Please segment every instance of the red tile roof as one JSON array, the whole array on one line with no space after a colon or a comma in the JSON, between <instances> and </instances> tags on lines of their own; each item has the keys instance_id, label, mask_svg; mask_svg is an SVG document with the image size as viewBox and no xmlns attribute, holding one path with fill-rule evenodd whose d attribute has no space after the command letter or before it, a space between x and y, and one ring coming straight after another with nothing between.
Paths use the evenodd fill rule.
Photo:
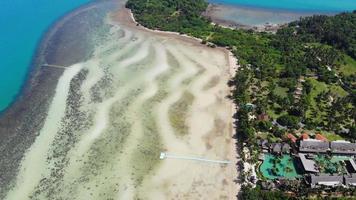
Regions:
<instances>
[{"instance_id":1,"label":"red tile roof","mask_svg":"<svg viewBox=\"0 0 356 200\"><path fill-rule=\"evenodd\" d=\"M257 119L260 121L268 121L269 119L269 115L264 113L265 114L261 114L257 116Z\"/></svg>"},{"instance_id":2,"label":"red tile roof","mask_svg":"<svg viewBox=\"0 0 356 200\"><path fill-rule=\"evenodd\" d=\"M328 140L328 139L319 133L317 135L316 133L315 139L327 142Z\"/></svg>"},{"instance_id":3,"label":"red tile roof","mask_svg":"<svg viewBox=\"0 0 356 200\"><path fill-rule=\"evenodd\" d=\"M289 133L287 135L288 140L289 138L294 144L296 142L297 138L293 135Z\"/></svg>"},{"instance_id":4,"label":"red tile roof","mask_svg":"<svg viewBox=\"0 0 356 200\"><path fill-rule=\"evenodd\" d=\"M304 139L309 139L309 135L307 133L303 133L301 136L301 139L306 140Z\"/></svg>"}]
</instances>

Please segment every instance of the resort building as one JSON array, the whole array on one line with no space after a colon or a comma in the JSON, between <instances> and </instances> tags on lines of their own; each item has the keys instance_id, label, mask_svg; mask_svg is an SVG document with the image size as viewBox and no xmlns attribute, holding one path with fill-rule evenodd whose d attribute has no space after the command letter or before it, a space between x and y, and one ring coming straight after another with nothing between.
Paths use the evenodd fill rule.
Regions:
<instances>
[{"instance_id":1,"label":"resort building","mask_svg":"<svg viewBox=\"0 0 356 200\"><path fill-rule=\"evenodd\" d=\"M276 154L280 154L282 151L282 144L278 143L273 143L272 145L271 143L271 148L272 152Z\"/></svg>"},{"instance_id":2,"label":"resort building","mask_svg":"<svg viewBox=\"0 0 356 200\"><path fill-rule=\"evenodd\" d=\"M290 152L291 146L287 143L273 143L271 144L270 145L270 152L274 153L275 154L282 154L280 153L289 154Z\"/></svg>"},{"instance_id":3,"label":"resort building","mask_svg":"<svg viewBox=\"0 0 356 200\"><path fill-rule=\"evenodd\" d=\"M322 185L325 186L337 186L342 185L344 181L344 177L342 176L335 176L327 174L323 174L317 175L311 174L310 177L310 184L312 188Z\"/></svg>"},{"instance_id":4,"label":"resort building","mask_svg":"<svg viewBox=\"0 0 356 200\"><path fill-rule=\"evenodd\" d=\"M325 174L316 175L312 174L311 176L310 174L310 186L313 188L321 185L326 186L331 186L331 187L344 185L347 186L356 186L356 174L353 174L341 176L336 175L336 176Z\"/></svg>"},{"instance_id":5,"label":"resort building","mask_svg":"<svg viewBox=\"0 0 356 200\"><path fill-rule=\"evenodd\" d=\"M346 168L349 173L356 173L356 163L354 159L352 158L348 159L350 160L345 160L345 166Z\"/></svg>"},{"instance_id":6,"label":"resort building","mask_svg":"<svg viewBox=\"0 0 356 200\"><path fill-rule=\"evenodd\" d=\"M305 139L300 141L299 151L301 152L314 153L325 153L329 151L329 142L319 141L321 140L309 139Z\"/></svg>"},{"instance_id":7,"label":"resort building","mask_svg":"<svg viewBox=\"0 0 356 200\"><path fill-rule=\"evenodd\" d=\"M298 154L303 167L305 171L305 172L318 173L319 171L318 167L317 167L316 163L313 159L309 159L308 155L303 153L300 153Z\"/></svg>"},{"instance_id":8,"label":"resort building","mask_svg":"<svg viewBox=\"0 0 356 200\"><path fill-rule=\"evenodd\" d=\"M349 175L345 175L344 178L344 184L347 186L356 186L356 174L351 174Z\"/></svg>"},{"instance_id":9,"label":"resort building","mask_svg":"<svg viewBox=\"0 0 356 200\"><path fill-rule=\"evenodd\" d=\"M345 141L333 141L335 142L331 142L330 145L331 152L337 154L356 154L356 143L352 143Z\"/></svg>"},{"instance_id":10,"label":"resort building","mask_svg":"<svg viewBox=\"0 0 356 200\"><path fill-rule=\"evenodd\" d=\"M320 139L305 139L300 141L299 151L301 152L312 153L326 153L330 151L331 153L336 154L355 154L356 156L356 143L352 143L345 141L338 141L328 142L323 139L319 138Z\"/></svg>"}]
</instances>

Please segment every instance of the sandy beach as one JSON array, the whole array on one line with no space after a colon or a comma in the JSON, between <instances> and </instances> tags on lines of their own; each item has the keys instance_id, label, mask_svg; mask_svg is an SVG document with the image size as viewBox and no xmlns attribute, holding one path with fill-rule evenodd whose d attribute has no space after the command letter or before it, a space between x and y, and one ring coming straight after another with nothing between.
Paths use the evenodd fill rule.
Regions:
<instances>
[{"instance_id":1,"label":"sandy beach","mask_svg":"<svg viewBox=\"0 0 356 200\"><path fill-rule=\"evenodd\" d=\"M152 31L136 25L128 9L120 9L103 20L108 26L100 37L95 38L92 56L85 60L68 66L60 76L55 86L53 98L49 103L47 113L44 117L42 126L38 128L37 136L21 161L17 176L5 199L100 199L235 199L239 189L235 181L237 174L235 163L237 162L232 116L234 112L233 102L226 97L231 93L227 83L236 71L236 60L228 50L221 48L211 48L201 44L197 39L177 34L158 31ZM193 156L215 160L230 160L231 164L222 164L176 159L160 159L161 152L184 156Z\"/></svg>"},{"instance_id":2,"label":"sandy beach","mask_svg":"<svg viewBox=\"0 0 356 200\"><path fill-rule=\"evenodd\" d=\"M222 102L224 97L226 106L224 110L222 105L215 105L223 108L219 111L226 116L219 122L212 122L212 129L216 131L225 126L228 126L223 139L216 133L203 134L199 135L204 125L200 121L209 121L209 117L202 114L196 114L189 118L188 124L193 129L190 137L181 141L171 133L171 137L165 136L165 142L167 146L166 152L176 152L182 155L204 155L217 158L218 152L222 153L220 158L226 158L233 162L228 166L205 166L200 163L182 163L182 161L166 160L163 164L155 173L151 181L147 181L150 186L148 194L152 194L152 199L234 199L239 191L240 186L233 182L237 176L237 171L235 165L237 159L235 141L231 138L234 133L232 120L232 116L235 112L235 107L230 100L226 101L226 97L229 93L229 89L227 86L227 81L234 76L238 67L236 58L231 52L223 48L211 48L201 44L200 39L172 32L153 30L148 29L142 26L138 26L131 13L127 8L115 13L114 18L118 23L129 28L151 33L155 36L159 35L173 40L173 39L215 54L222 54L225 63L219 71L211 72L210 76L219 75L222 80L211 92L218 93L224 93L225 97L219 95ZM206 170L217 171L214 180L209 180L210 177L206 177ZM204 98L193 107L197 107L201 105L208 104L209 98ZM226 150L213 150L220 148L219 145L226 145ZM165 106L159 110L166 110L172 103L166 102L169 104ZM214 191L209 189L208 185L214 185ZM209 148L196 148L203 145ZM173 132L165 129L165 133ZM205 69L211 71L214 67ZM178 101L173 98L171 102ZM201 91L195 91L198 95ZM166 119L160 119L161 122ZM196 176L195 180L191 179ZM164 190L165 187L169 192ZM214 115L216 113L208 113ZM208 66L208 63L203 64ZM201 176L196 175L201 173ZM218 178L219 175L223 177ZM178 94L173 96L179 96Z\"/></svg>"}]
</instances>

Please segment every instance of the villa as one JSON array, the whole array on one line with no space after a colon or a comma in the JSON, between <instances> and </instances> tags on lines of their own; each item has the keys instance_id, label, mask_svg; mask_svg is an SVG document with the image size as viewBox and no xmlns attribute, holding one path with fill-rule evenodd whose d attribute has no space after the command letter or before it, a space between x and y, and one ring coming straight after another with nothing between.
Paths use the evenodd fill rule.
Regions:
<instances>
[{"instance_id":1,"label":"villa","mask_svg":"<svg viewBox=\"0 0 356 200\"><path fill-rule=\"evenodd\" d=\"M275 144L271 144L271 148L272 152L276 154L280 154L282 151L282 144L280 143L273 143Z\"/></svg>"},{"instance_id":2,"label":"villa","mask_svg":"<svg viewBox=\"0 0 356 200\"><path fill-rule=\"evenodd\" d=\"M270 146L270 151L275 154L281 154L281 153L285 154L289 154L290 152L291 146L287 143L272 143Z\"/></svg>"}]
</instances>

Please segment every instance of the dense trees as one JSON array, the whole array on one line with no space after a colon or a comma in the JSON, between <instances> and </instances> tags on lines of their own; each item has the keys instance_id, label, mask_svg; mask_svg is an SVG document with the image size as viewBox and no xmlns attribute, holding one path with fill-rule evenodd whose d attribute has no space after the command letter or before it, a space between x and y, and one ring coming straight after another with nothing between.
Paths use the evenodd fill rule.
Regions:
<instances>
[{"instance_id":1,"label":"dense trees","mask_svg":"<svg viewBox=\"0 0 356 200\"><path fill-rule=\"evenodd\" d=\"M185 32L186 29L194 29L197 27L206 27L209 21L201 16L201 13L206 10L208 4L203 0L163 0L129 0L126 5L126 6L132 10L137 20L143 25L149 28L156 29L166 30L180 32Z\"/></svg>"},{"instance_id":2,"label":"dense trees","mask_svg":"<svg viewBox=\"0 0 356 200\"><path fill-rule=\"evenodd\" d=\"M201 38L205 44L213 44L229 48L238 59L241 67L235 77L230 83L234 88L232 97L240 109L236 115L238 119L238 135L245 139L253 137L256 130L264 130L270 125L257 122L252 122L248 119L250 114L256 115L266 112L272 115L274 119L290 128L297 128L300 121L309 128L313 129L317 127L323 130L336 131L343 129L352 129L355 125L355 114L356 74L344 75L345 70L340 70L344 64L354 65L356 56L356 12L350 13L344 13L334 16L316 16L303 18L280 29L275 34L242 30L234 30L210 24L209 20L200 15L206 9L207 3L203 0L128 0L127 7L131 9L139 23L149 28L178 32ZM256 104L256 109L252 112L243 107L248 103ZM355 137L349 130L347 137Z\"/></svg>"},{"instance_id":3,"label":"dense trees","mask_svg":"<svg viewBox=\"0 0 356 200\"><path fill-rule=\"evenodd\" d=\"M242 189L243 192L239 198L239 199L244 200L279 200L281 199L286 200L290 199L289 197L284 194L284 193L279 191L275 191L263 190L258 185L256 188L252 188L247 186L243 186Z\"/></svg>"},{"instance_id":4,"label":"dense trees","mask_svg":"<svg viewBox=\"0 0 356 200\"><path fill-rule=\"evenodd\" d=\"M301 120L297 117L292 115L286 115L288 114L284 115L283 115L277 119L277 122L283 126L285 126L289 128L293 128L296 129L298 128L298 124L300 121Z\"/></svg>"},{"instance_id":5,"label":"dense trees","mask_svg":"<svg viewBox=\"0 0 356 200\"><path fill-rule=\"evenodd\" d=\"M328 44L337 48L345 52L352 57L356 59L356 11L350 13L344 13L334 16L336 17L319 16L315 16L303 18L301 20L291 23L290 22L290 27L295 28L297 32L297 36L306 41L311 42L320 42Z\"/></svg>"}]
</instances>

